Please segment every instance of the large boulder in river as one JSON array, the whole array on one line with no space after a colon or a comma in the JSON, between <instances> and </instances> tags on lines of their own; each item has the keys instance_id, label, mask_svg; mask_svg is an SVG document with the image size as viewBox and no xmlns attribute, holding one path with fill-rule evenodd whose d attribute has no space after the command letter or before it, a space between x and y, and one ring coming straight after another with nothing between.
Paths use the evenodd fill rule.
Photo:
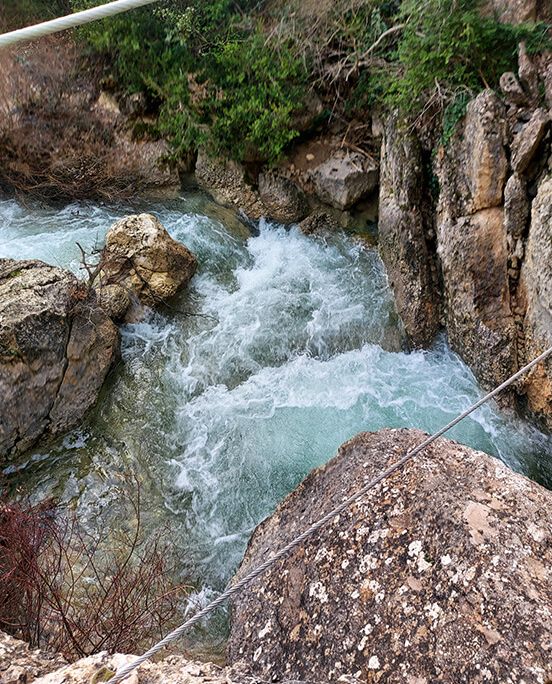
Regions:
<instances>
[{"instance_id":1,"label":"large boulder in river","mask_svg":"<svg viewBox=\"0 0 552 684\"><path fill-rule=\"evenodd\" d=\"M99 294L102 298L102 288L106 290L106 302L110 310L116 308L112 300L117 298L110 286L116 285L128 295L135 296L146 306L156 306L168 300L175 295L177 291L188 283L197 269L197 261L194 255L181 243L172 238L158 219L148 213L126 217L116 222L107 233L105 246L101 256L102 270L100 278Z\"/></svg>"},{"instance_id":2,"label":"large boulder in river","mask_svg":"<svg viewBox=\"0 0 552 684\"><path fill-rule=\"evenodd\" d=\"M76 425L96 400L100 389L118 350L118 331L108 316L98 304L94 294L71 273L38 261L20 261L0 259L0 457L23 452L35 444L39 438L56 436Z\"/></svg>"},{"instance_id":3,"label":"large boulder in river","mask_svg":"<svg viewBox=\"0 0 552 684\"><path fill-rule=\"evenodd\" d=\"M234 599L228 654L231 661L244 661L252 673L271 681L307 677L319 682L337 681L341 675L352 674L362 682L394 682L424 684L471 682L543 684L552 678L552 493L511 470L492 457L441 438L400 471L376 487L261 576ZM254 532L236 579L240 578L424 439L423 432L402 429L360 434L342 446L334 459L308 476Z\"/></svg>"}]
</instances>

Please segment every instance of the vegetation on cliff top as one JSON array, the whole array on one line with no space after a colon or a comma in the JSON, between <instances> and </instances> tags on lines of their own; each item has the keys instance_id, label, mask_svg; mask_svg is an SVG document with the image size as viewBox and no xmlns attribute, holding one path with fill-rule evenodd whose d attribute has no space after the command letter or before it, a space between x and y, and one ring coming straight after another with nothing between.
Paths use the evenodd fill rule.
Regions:
<instances>
[{"instance_id":1,"label":"vegetation on cliff top","mask_svg":"<svg viewBox=\"0 0 552 684\"><path fill-rule=\"evenodd\" d=\"M500 74L516 67L518 43L525 40L531 53L550 45L549 26L542 24L505 25L481 12L481 0L346 0L310 2L299 0L169 0L88 26L81 34L95 52L103 54L111 65L117 89L125 93L142 92L158 123L149 132L169 139L176 158L183 158L202 144L239 160L274 161L298 135L296 119L310 89L315 91L325 105L325 116L347 119L360 118L373 107L396 108L425 125L444 124L450 131L469 98L485 87L497 87ZM25 0L26 11L46 12L44 0ZM70 0L69 6L76 10L95 4L99 0Z\"/></svg>"}]
</instances>

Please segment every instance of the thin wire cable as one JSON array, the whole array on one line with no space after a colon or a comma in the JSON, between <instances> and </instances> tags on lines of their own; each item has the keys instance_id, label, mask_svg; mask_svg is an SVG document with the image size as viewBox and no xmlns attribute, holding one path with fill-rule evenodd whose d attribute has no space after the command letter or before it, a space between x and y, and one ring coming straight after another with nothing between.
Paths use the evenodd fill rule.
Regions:
<instances>
[{"instance_id":1,"label":"thin wire cable","mask_svg":"<svg viewBox=\"0 0 552 684\"><path fill-rule=\"evenodd\" d=\"M159 1L160 0L116 0L112 2L34 25L16 30L0 35L0 49L20 43L34 40L51 34L80 26L94 21L113 16L120 13Z\"/></svg>"},{"instance_id":2,"label":"thin wire cable","mask_svg":"<svg viewBox=\"0 0 552 684\"><path fill-rule=\"evenodd\" d=\"M442 428L421 442L418 446L404 454L401 458L308 528L233 585L229 586L214 600L180 626L168 634L160 641L131 663L123 667L109 680L107 684L116 684L124 679L135 669L164 647L181 636L184 632L222 604L227 599L238 592L261 575L270 567L304 542L307 538L320 529L374 487L397 471L433 442L481 406L512 384L529 370L552 354L552 346L545 351L493 390L480 399Z\"/></svg>"}]
</instances>

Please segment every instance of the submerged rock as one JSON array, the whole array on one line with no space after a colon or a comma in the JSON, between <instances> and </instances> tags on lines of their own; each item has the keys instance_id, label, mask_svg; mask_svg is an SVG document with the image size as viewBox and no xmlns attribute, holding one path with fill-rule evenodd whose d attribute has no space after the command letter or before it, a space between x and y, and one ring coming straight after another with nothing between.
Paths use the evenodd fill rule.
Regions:
<instances>
[{"instance_id":1,"label":"submerged rock","mask_svg":"<svg viewBox=\"0 0 552 684\"><path fill-rule=\"evenodd\" d=\"M197 261L194 255L183 245L172 238L157 218L149 214L126 216L111 227L106 236L106 243L101 255L102 267L99 290L99 296L105 300L109 311L120 318L126 302L123 291L111 287L115 284L147 306L155 306L165 302L175 295L177 291L188 283L196 271ZM105 295L101 294L104 287L106 290Z\"/></svg>"},{"instance_id":2,"label":"submerged rock","mask_svg":"<svg viewBox=\"0 0 552 684\"><path fill-rule=\"evenodd\" d=\"M343 210L351 207L364 197L376 189L379 174L377 164L366 156L356 153L337 151L334 155L315 168L312 175L317 196L323 201L336 208Z\"/></svg>"},{"instance_id":3,"label":"submerged rock","mask_svg":"<svg viewBox=\"0 0 552 684\"><path fill-rule=\"evenodd\" d=\"M341 675L354 674L361 682L481 682L542 684L552 678L552 493L511 470L494 458L442 438L391 478L379 485L234 598L228 653L230 661L242 660L252 674L268 679L309 677L319 682L337 681ZM411 430L384 430L377 433L362 433L343 445L334 459L308 476L255 531L235 580L240 578L425 438L422 432Z\"/></svg>"},{"instance_id":4,"label":"submerged rock","mask_svg":"<svg viewBox=\"0 0 552 684\"><path fill-rule=\"evenodd\" d=\"M95 402L100 389L118 351L118 330L98 303L95 295L70 272L36 261L20 261L0 259L0 457L21 453L33 446L43 436L51 437L61 434L75 425Z\"/></svg>"}]
</instances>

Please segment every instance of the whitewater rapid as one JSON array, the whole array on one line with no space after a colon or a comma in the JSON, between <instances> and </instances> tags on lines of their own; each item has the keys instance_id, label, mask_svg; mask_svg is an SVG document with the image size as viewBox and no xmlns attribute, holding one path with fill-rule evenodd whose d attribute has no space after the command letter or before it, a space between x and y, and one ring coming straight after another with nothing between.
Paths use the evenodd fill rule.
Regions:
<instances>
[{"instance_id":1,"label":"whitewater rapid","mask_svg":"<svg viewBox=\"0 0 552 684\"><path fill-rule=\"evenodd\" d=\"M441 339L431 351L407 353L384 269L376 251L367 248L351 235L340 234L325 242L306 237L297 229L262 223L255 237L220 212L195 194L172 204L148 206L175 238L182 241L198 256L200 268L191 288L167 309L122 330L122 358L92 415L71 435L7 467L5 473L38 496L54 495L74 503L85 519L104 514L116 525L123 482L135 471L143 484L145 514L151 525L171 520L184 575L195 580L202 593L223 587L238 565L251 531L312 468L328 461L340 444L361 430L406 426L433 432L482 395L470 371ZM89 251L98 248L113 221L137 208L72 205L60 210L22 206L11 200L0 202L0 257L35 258L79 272L79 243ZM533 426L488 404L449 433L451 438L499 457L511 467L547 484L552 485L552 441Z\"/></svg>"}]
</instances>

